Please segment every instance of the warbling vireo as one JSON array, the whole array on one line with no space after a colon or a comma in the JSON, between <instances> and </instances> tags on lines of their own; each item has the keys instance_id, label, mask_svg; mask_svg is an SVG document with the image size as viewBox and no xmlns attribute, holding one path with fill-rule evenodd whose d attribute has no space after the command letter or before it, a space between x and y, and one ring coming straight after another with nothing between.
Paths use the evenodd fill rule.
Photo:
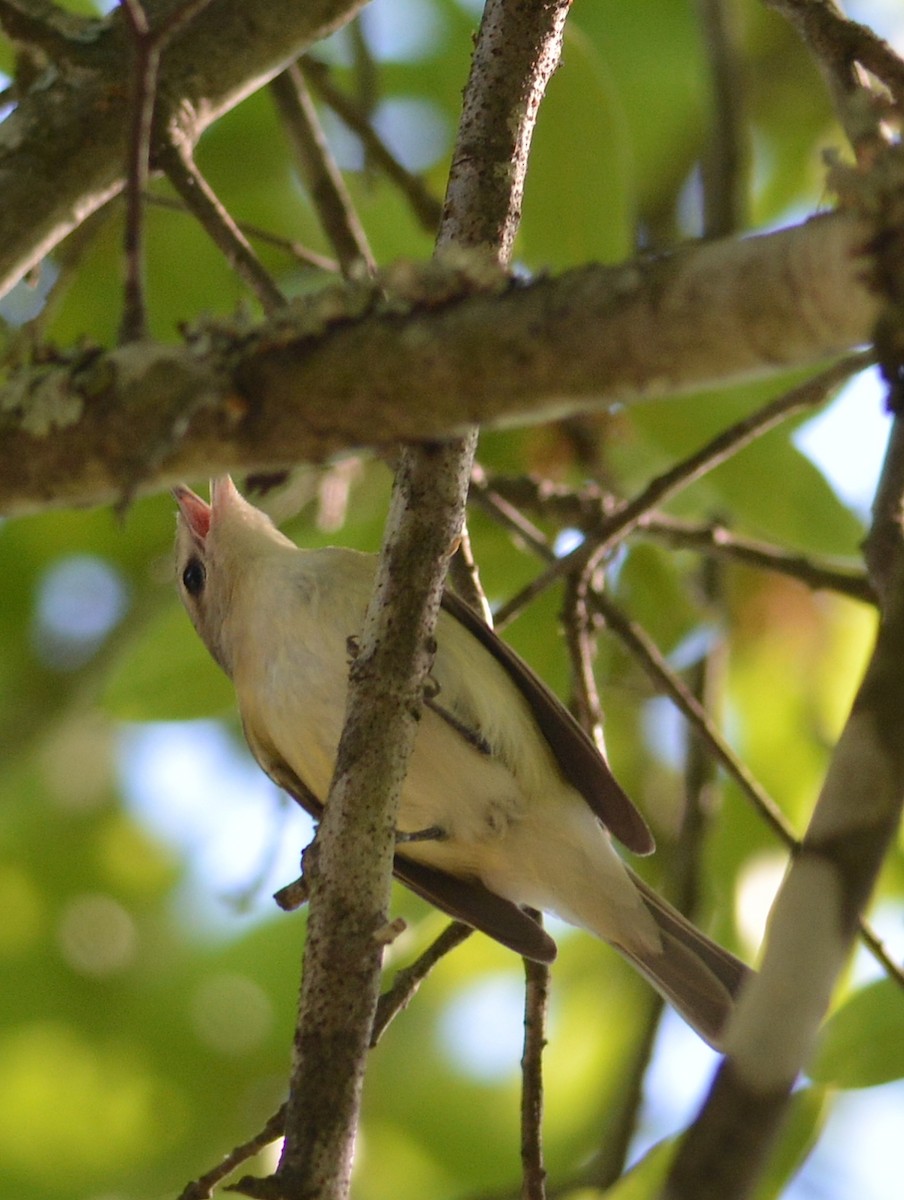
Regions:
<instances>
[{"instance_id":1,"label":"warbling vireo","mask_svg":"<svg viewBox=\"0 0 904 1200\"><path fill-rule=\"evenodd\" d=\"M401 800L395 875L441 908L531 959L552 961L556 944L520 907L546 910L608 942L630 960L708 1042L716 1044L748 968L705 936L638 878L613 850L610 833L641 855L654 848L649 830L591 741L549 689L465 604L448 593L439 616L435 664ZM299 550L224 477L212 482L210 506L185 486L173 490L178 504L177 567L180 596L203 642L233 682L248 744L264 771L318 817L329 790L345 710L349 652L362 623L375 575L375 556L340 548ZM424 834L422 840L404 840L404 834Z\"/></svg>"}]
</instances>

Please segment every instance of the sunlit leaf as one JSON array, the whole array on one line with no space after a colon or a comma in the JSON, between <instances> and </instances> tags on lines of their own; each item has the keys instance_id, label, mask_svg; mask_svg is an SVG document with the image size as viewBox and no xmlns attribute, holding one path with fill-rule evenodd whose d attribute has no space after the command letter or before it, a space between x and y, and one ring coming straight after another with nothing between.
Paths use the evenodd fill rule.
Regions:
<instances>
[{"instance_id":1,"label":"sunlit leaf","mask_svg":"<svg viewBox=\"0 0 904 1200\"><path fill-rule=\"evenodd\" d=\"M550 82L534 138L518 244L519 254L534 268L562 267L590 260L617 261L630 251L634 213L629 181L631 163L623 107L604 58L577 26L566 39L563 65ZM593 143L600 151L592 156L582 155L582 146Z\"/></svg>"},{"instance_id":2,"label":"sunlit leaf","mask_svg":"<svg viewBox=\"0 0 904 1200\"><path fill-rule=\"evenodd\" d=\"M856 990L834 1013L824 1028L816 1057L809 1071L812 1078L823 1084L849 1088L870 1087L904 1077L904 1046L900 1035L904 1020L904 997L899 984L890 979L885 979Z\"/></svg>"}]
</instances>

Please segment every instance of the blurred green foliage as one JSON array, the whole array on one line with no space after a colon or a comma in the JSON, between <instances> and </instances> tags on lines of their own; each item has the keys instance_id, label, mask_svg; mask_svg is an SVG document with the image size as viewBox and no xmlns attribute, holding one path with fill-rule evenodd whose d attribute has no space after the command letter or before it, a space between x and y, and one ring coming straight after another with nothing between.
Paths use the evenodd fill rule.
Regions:
<instances>
[{"instance_id":1,"label":"blurred green foliage","mask_svg":"<svg viewBox=\"0 0 904 1200\"><path fill-rule=\"evenodd\" d=\"M150 1200L171 1195L261 1125L282 1099L290 1049L305 916L278 914L259 887L251 896L252 921L222 902L215 928L197 912L198 847L168 839L135 802L121 748L127 723L221 718L238 744L229 690L178 607L171 579L172 502L163 496L133 505L121 520L108 511L54 513L0 525L0 970L0 1193L22 1200ZM705 60L691 0L576 3L564 53L538 127L517 258L530 271L630 255L639 224L656 239L696 234L694 181L708 122ZM803 826L870 644L873 616L863 608L739 566L720 571L718 602L703 597L698 559L637 538L610 573L613 594L677 662L701 633L724 650L719 703L731 741L799 829ZM519 979L520 964L479 935L441 964L374 1053L354 1187L357 1200L399 1200L518 1193L517 1044L500 1071L474 1072L446 1032L450 1013L486 978ZM564 936L556 969L547 1077L547 1157L552 1177L575 1181L605 1136L650 1009L651 994L613 954L584 936ZM480 451L484 467L575 485L594 472L625 495L783 387L782 381L636 407L601 420L487 436ZM814 70L786 26L751 0L739 4L755 140L752 210L759 224L820 202L820 149L841 142ZM782 428L756 443L674 501L672 513L729 526L809 554L854 558L864 528ZM666 878L681 807L685 730L651 721L653 691L645 675L612 638L602 636L597 661L612 763L655 827L662 852L642 867L658 885ZM204 138L198 160L234 216L329 254L264 90L222 119ZM862 1087L904 1075L899 1034L904 1002L896 986L845 990L762 1197L778 1195L822 1123L829 1088ZM781 847L733 786L722 784L704 856L702 923L746 956L762 909L757 883L773 876ZM424 178L440 195L467 66L475 7L450 0L422 0L405 8L411 19L434 22L417 54L380 63L381 96L427 104L440 130ZM167 339L198 311L228 312L247 300L234 276L187 215L153 206L149 211L149 294L154 335ZM48 339L112 341L119 319L121 212L115 206L84 228L58 258L63 275L40 322ZM376 548L389 484L385 467L365 462L298 477L307 501L288 530L301 541ZM427 256L432 243L392 186L363 163L348 178L378 261ZM557 620L563 594L554 590L529 607L505 635L564 696L572 683ZM479 510L471 528L489 597L502 602L539 572L538 562ZM406 892L396 894L411 929L388 953L388 970L409 960L442 926L443 919ZM664 1170L669 1143L662 1143L609 1194L627 1200L651 1195ZM321 278L266 245L260 253L290 291L317 287ZM340 529L323 531L323 486L349 488ZM883 898L900 912L904 877L899 851L887 871ZM215 899L221 883L208 872L201 883ZM259 812L279 832L277 805ZM216 783L211 783L210 824L217 825ZM330 52L341 64L346 43L340 35ZM266 865L246 862L250 882Z\"/></svg>"}]
</instances>

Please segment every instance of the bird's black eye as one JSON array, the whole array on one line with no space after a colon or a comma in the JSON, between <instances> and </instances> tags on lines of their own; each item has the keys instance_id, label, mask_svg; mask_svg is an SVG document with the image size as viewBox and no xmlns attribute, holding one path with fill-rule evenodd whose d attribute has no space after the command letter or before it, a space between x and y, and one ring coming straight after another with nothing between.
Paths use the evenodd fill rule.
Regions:
<instances>
[{"instance_id":1,"label":"bird's black eye","mask_svg":"<svg viewBox=\"0 0 904 1200\"><path fill-rule=\"evenodd\" d=\"M189 560L182 573L182 583L187 593L192 596L198 596L203 590L206 580L206 569L199 558L194 557Z\"/></svg>"}]
</instances>

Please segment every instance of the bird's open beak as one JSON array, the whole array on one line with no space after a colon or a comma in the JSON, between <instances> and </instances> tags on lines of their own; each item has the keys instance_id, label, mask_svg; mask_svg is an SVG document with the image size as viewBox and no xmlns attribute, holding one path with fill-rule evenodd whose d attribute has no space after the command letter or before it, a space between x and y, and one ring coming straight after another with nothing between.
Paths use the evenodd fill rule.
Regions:
<instances>
[{"instance_id":1,"label":"bird's open beak","mask_svg":"<svg viewBox=\"0 0 904 1200\"><path fill-rule=\"evenodd\" d=\"M211 506L185 485L179 485L172 489L172 494L178 505L181 517L194 537L202 543L206 538L211 524L212 510Z\"/></svg>"}]
</instances>

